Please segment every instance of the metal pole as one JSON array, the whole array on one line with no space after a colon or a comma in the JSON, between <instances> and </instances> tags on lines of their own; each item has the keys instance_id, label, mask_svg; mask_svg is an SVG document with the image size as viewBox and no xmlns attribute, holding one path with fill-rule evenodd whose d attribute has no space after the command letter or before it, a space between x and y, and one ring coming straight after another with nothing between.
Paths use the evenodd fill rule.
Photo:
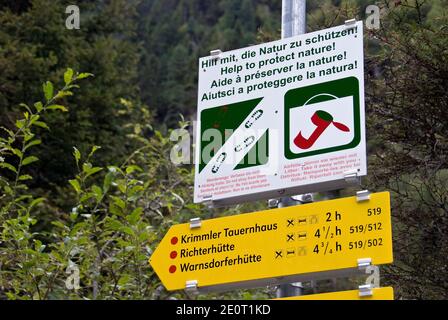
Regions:
<instances>
[{"instance_id":1,"label":"metal pole","mask_svg":"<svg viewBox=\"0 0 448 320\"><path fill-rule=\"evenodd\" d=\"M282 0L282 39L306 33L306 0ZM302 283L298 282L295 283L279 285L276 293L278 298L302 295ZM303 203L291 197L282 197L279 202L278 206L279 208L297 205ZM310 197L312 200L312 195L303 195L301 199L309 203Z\"/></svg>"},{"instance_id":2,"label":"metal pole","mask_svg":"<svg viewBox=\"0 0 448 320\"><path fill-rule=\"evenodd\" d=\"M284 284L277 286L277 289L276 294L277 298L297 296L299 296L303 294L302 289L303 289L302 284L301 282L296 282L294 283ZM282 197L279 202L278 204L278 208L293 206L298 205L303 203L299 200L295 200L300 197ZM301 197L303 199L304 197L308 197L311 195L305 195Z\"/></svg>"},{"instance_id":3,"label":"metal pole","mask_svg":"<svg viewBox=\"0 0 448 320\"><path fill-rule=\"evenodd\" d=\"M306 33L306 0L282 0L282 39Z\"/></svg>"}]
</instances>

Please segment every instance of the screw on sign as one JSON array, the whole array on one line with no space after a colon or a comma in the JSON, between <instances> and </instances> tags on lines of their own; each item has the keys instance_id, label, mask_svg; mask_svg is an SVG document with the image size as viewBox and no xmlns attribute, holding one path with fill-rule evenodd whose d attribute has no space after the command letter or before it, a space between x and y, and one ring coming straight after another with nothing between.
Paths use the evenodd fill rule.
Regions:
<instances>
[{"instance_id":1,"label":"screw on sign","mask_svg":"<svg viewBox=\"0 0 448 320\"><path fill-rule=\"evenodd\" d=\"M341 123L333 121L333 116L327 112L321 110L317 110L311 118L312 122L317 126L315 130L308 139L304 138L301 131L294 140L294 144L298 147L302 149L308 149L313 146L313 145L326 129L332 124L340 130L345 132L349 132L351 130L347 126Z\"/></svg>"}]
</instances>

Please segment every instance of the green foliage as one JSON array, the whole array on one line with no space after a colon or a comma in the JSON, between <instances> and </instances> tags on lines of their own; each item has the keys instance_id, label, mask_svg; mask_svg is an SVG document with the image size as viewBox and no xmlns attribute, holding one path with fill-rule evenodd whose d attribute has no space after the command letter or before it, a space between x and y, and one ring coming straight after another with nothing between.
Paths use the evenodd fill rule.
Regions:
<instances>
[{"instance_id":1,"label":"green foliage","mask_svg":"<svg viewBox=\"0 0 448 320\"><path fill-rule=\"evenodd\" d=\"M172 215L172 210L177 209L181 210L185 204L184 193L173 189L182 187L183 180L191 174L179 168L182 178L167 184L165 179L160 180L164 187L154 183L153 170L159 169L154 160L154 154L166 148L167 141L159 133L154 140L146 140L135 126L129 137L145 143L120 166L109 166L103 175L104 168L93 165L93 158L100 147L94 146L85 158L77 148L72 149L78 173L69 182L74 190L76 201L70 213L54 218L49 228L42 232L33 231L40 218L35 209L43 204L46 199L33 197L24 181L31 179L32 175L22 174L26 167L39 159L30 153L31 147L41 144L34 131L36 121L53 110L67 111L62 105L54 107L58 97L66 95L75 86L75 82L90 75L75 73L69 68L64 75L65 86L55 93L51 82L43 84L43 92L46 102L37 102L35 111L27 107L22 119L18 120L15 131L4 128L6 135L0 138L1 173L0 224L1 245L0 264L0 297L11 299L44 299L85 298L91 299L146 298L159 283L149 269L148 258L151 251L150 244L160 237L165 227L155 230L151 224L165 225L165 215ZM74 266L80 269L81 290L69 291L66 286L66 269ZM157 162L170 181L171 170L178 170L169 164ZM126 108L134 108L129 103ZM143 118L146 112L142 108ZM41 238L46 238L46 245Z\"/></svg>"},{"instance_id":2,"label":"green foliage","mask_svg":"<svg viewBox=\"0 0 448 320\"><path fill-rule=\"evenodd\" d=\"M32 229L37 222L33 209L44 201L42 197L36 198L31 194L26 183L34 178L29 174L25 173L32 164L40 159L31 154L32 148L42 143L36 136L36 127L47 127L42 118L53 110L68 111L64 106L54 104L63 97L71 94L71 90L77 87L76 82L82 77L69 68L66 72L71 77L66 77L65 86L55 93L53 84L47 80L42 87L45 101L36 102L33 109L24 103L20 105L26 109L22 118L16 121L14 131L3 127L4 133L0 138L0 188L2 196L0 198L0 242L1 246L0 261L0 289L0 296L6 297L10 299L20 298L27 299L43 299L48 297L57 275L61 272L57 264L53 264L52 256L45 252L47 246L43 244Z\"/></svg>"},{"instance_id":3,"label":"green foliage","mask_svg":"<svg viewBox=\"0 0 448 320\"><path fill-rule=\"evenodd\" d=\"M44 142L40 148L36 150L36 156L41 159L32 169L34 180L30 187L40 187L54 191L58 186L62 186L74 172L69 160L72 146L76 144L82 152L86 152L94 144L101 144L104 148L98 158L99 163L105 164L116 159L124 158L132 147L127 141L123 132L124 119L117 116L115 111L120 107L120 97L125 97L134 101L138 100L138 84L137 80L139 53L140 46L133 38L137 29L136 8L139 1L116 0L97 3L85 1L79 3L83 27L79 30L66 30L65 25L67 1L59 0L34 0L0 5L0 97L0 123L10 129L15 125L9 119L16 119L16 111L13 107L22 102L31 106L34 98L39 94L43 86L46 100L53 95L53 82L63 77L66 84L74 77L72 70L66 70L67 64L79 70L90 70L97 76L85 86L82 96L71 97L71 92L60 92L57 99L62 99L60 104L50 107L51 110L62 110L66 113L54 112L47 116L45 125L41 124L42 129L52 128L52 133L45 130L40 131ZM73 108L67 112L59 106L65 103L68 97ZM79 80L91 75L87 73L78 75ZM50 161L56 158L61 158L59 162Z\"/></svg>"},{"instance_id":4,"label":"green foliage","mask_svg":"<svg viewBox=\"0 0 448 320\"><path fill-rule=\"evenodd\" d=\"M66 107L51 108L61 93L68 93L83 76L68 69L64 76L65 87L49 96L50 86L47 81L42 88L46 102L37 102L37 110L25 112L15 131L6 129L6 138L1 137L2 166L1 187L4 195L0 200L0 245L0 299L161 299L169 296L150 267L147 260L171 224L187 221L196 216L208 218L218 213L214 210L204 213L200 206L192 204L190 185L194 184L192 170L174 166L168 158L173 144L157 130L152 138L145 137L145 126L149 126L150 116L145 107L135 105L123 99L120 114L132 120L126 125L128 138L140 146L119 165L97 166L94 159L103 149L95 145L84 155L77 147L73 148L73 163L77 170L76 175L68 181L72 191L65 189L71 200L71 210L57 212L49 224L45 223L39 228L46 216L45 211L55 199L34 198L26 183L32 176L23 172L25 165L30 165L38 159L30 151L41 143L33 131L36 116L42 117L50 112L64 112ZM225 296L248 299L268 296L267 292L240 291ZM79 289L67 287L73 267L79 270ZM186 298L183 293L171 293L174 298ZM189 125L183 119L180 124L184 127ZM136 123L134 117L140 120Z\"/></svg>"},{"instance_id":5,"label":"green foliage","mask_svg":"<svg viewBox=\"0 0 448 320\"><path fill-rule=\"evenodd\" d=\"M142 1L139 7L139 37L143 42L143 52L139 75L139 81L141 89L141 98L143 102L154 107L157 118L161 124L166 124L163 130L173 127L177 121L177 116L180 112L187 117L194 113L196 103L197 79L197 62L199 57L209 55L210 50L219 49L226 51L250 45L255 43L258 30L262 29L267 33L275 33L279 35L281 16L281 1L267 0L256 1L252 0L224 0L214 1L186 0L176 1L155 0L151 1Z\"/></svg>"},{"instance_id":6,"label":"green foliage","mask_svg":"<svg viewBox=\"0 0 448 320\"><path fill-rule=\"evenodd\" d=\"M388 11L382 20L382 28L372 34L382 50L371 56L367 67L368 77L367 92L370 178L369 183L372 188L388 189L393 192L394 251L395 263L387 268L384 278L395 287L398 298L446 299L448 290L446 267L448 224L448 186L445 179L448 166L447 106L448 102L446 73L447 69L448 27L447 10L440 10L437 19L430 19L431 5L422 1L404 1L400 4L389 3ZM434 1L434 7L440 7L440 1Z\"/></svg>"}]
</instances>

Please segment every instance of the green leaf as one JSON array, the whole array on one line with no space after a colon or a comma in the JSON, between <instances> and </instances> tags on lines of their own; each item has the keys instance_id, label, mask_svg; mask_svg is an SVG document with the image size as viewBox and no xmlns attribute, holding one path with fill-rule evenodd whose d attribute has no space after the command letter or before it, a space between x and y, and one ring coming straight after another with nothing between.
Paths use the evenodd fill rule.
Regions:
<instances>
[{"instance_id":1,"label":"green leaf","mask_svg":"<svg viewBox=\"0 0 448 320\"><path fill-rule=\"evenodd\" d=\"M52 255L56 261L57 260L59 263L64 264L66 263L66 260L56 251L52 251L51 253L51 257ZM66 229L63 227L65 227L62 223L58 222L57 223L55 222L53 222L54 225L59 227L63 229Z\"/></svg>"},{"instance_id":2,"label":"green leaf","mask_svg":"<svg viewBox=\"0 0 448 320\"><path fill-rule=\"evenodd\" d=\"M30 203L29 208L30 209L35 206L46 200L45 198L41 197L36 199L35 199Z\"/></svg>"},{"instance_id":3,"label":"green leaf","mask_svg":"<svg viewBox=\"0 0 448 320\"><path fill-rule=\"evenodd\" d=\"M88 158L92 157L95 152L100 149L101 149L101 146L93 146L91 151L88 157Z\"/></svg>"},{"instance_id":4,"label":"green leaf","mask_svg":"<svg viewBox=\"0 0 448 320\"><path fill-rule=\"evenodd\" d=\"M81 188L79 183L78 180L74 179L70 180L69 181L69 182L78 194L81 192Z\"/></svg>"},{"instance_id":5,"label":"green leaf","mask_svg":"<svg viewBox=\"0 0 448 320\"><path fill-rule=\"evenodd\" d=\"M38 252L42 252L45 248L46 246L42 244L43 243L39 240L34 240L35 250Z\"/></svg>"},{"instance_id":6,"label":"green leaf","mask_svg":"<svg viewBox=\"0 0 448 320\"><path fill-rule=\"evenodd\" d=\"M24 119L20 120L17 120L16 122L16 126L18 129L22 129L26 123L26 120Z\"/></svg>"},{"instance_id":7,"label":"green leaf","mask_svg":"<svg viewBox=\"0 0 448 320\"><path fill-rule=\"evenodd\" d=\"M108 228L112 229L110 230L119 231L123 226L123 224L119 221L115 219L110 219L107 223Z\"/></svg>"},{"instance_id":8,"label":"green leaf","mask_svg":"<svg viewBox=\"0 0 448 320\"><path fill-rule=\"evenodd\" d=\"M132 172L136 171L142 172L143 171L139 166L135 165L131 165L126 168L126 173L129 174L134 173Z\"/></svg>"},{"instance_id":9,"label":"green leaf","mask_svg":"<svg viewBox=\"0 0 448 320\"><path fill-rule=\"evenodd\" d=\"M106 224L108 228L113 230L116 231L120 230L120 228L124 225L121 222L114 218L108 218L106 222Z\"/></svg>"},{"instance_id":10,"label":"green leaf","mask_svg":"<svg viewBox=\"0 0 448 320\"><path fill-rule=\"evenodd\" d=\"M13 149L12 150L12 151L15 155L21 159L22 159L23 155L23 153L19 150L15 148Z\"/></svg>"},{"instance_id":11,"label":"green leaf","mask_svg":"<svg viewBox=\"0 0 448 320\"><path fill-rule=\"evenodd\" d=\"M91 193L87 193L83 195L80 199L80 203L83 203L88 200L96 196L94 195L96 194Z\"/></svg>"},{"instance_id":12,"label":"green leaf","mask_svg":"<svg viewBox=\"0 0 448 320\"><path fill-rule=\"evenodd\" d=\"M40 116L38 115L33 115L30 117L29 126L32 126L38 119L39 121Z\"/></svg>"},{"instance_id":13,"label":"green leaf","mask_svg":"<svg viewBox=\"0 0 448 320\"><path fill-rule=\"evenodd\" d=\"M73 76L73 69L69 68L67 68L66 72L64 74L64 81L67 86L70 82L71 83Z\"/></svg>"},{"instance_id":14,"label":"green leaf","mask_svg":"<svg viewBox=\"0 0 448 320\"><path fill-rule=\"evenodd\" d=\"M56 100L67 96L71 96L74 94L70 91L59 91L55 97L54 96L54 100Z\"/></svg>"},{"instance_id":15,"label":"green leaf","mask_svg":"<svg viewBox=\"0 0 448 320\"><path fill-rule=\"evenodd\" d=\"M136 195L140 192L144 190L144 187L139 185L132 187L128 192L128 197L130 198Z\"/></svg>"},{"instance_id":16,"label":"green leaf","mask_svg":"<svg viewBox=\"0 0 448 320\"><path fill-rule=\"evenodd\" d=\"M114 173L112 172L108 172L105 177L104 179L103 186L103 190L105 194L109 189L114 177Z\"/></svg>"},{"instance_id":17,"label":"green leaf","mask_svg":"<svg viewBox=\"0 0 448 320\"><path fill-rule=\"evenodd\" d=\"M32 114L32 112L30 108L28 107L29 106L23 103L22 103L18 106L20 106L24 108L31 114Z\"/></svg>"},{"instance_id":18,"label":"green leaf","mask_svg":"<svg viewBox=\"0 0 448 320\"><path fill-rule=\"evenodd\" d=\"M20 196L16 199L15 200L16 203L19 203L23 201L24 200L28 199L32 199L33 197L30 195L24 195Z\"/></svg>"},{"instance_id":19,"label":"green leaf","mask_svg":"<svg viewBox=\"0 0 448 320\"><path fill-rule=\"evenodd\" d=\"M75 209L74 207L70 213L70 220L73 222L75 222L79 215L79 212L77 211L78 207L75 207Z\"/></svg>"},{"instance_id":20,"label":"green leaf","mask_svg":"<svg viewBox=\"0 0 448 320\"><path fill-rule=\"evenodd\" d=\"M95 76L93 75L95 74L90 73L81 73L75 78L79 80L86 78Z\"/></svg>"},{"instance_id":21,"label":"green leaf","mask_svg":"<svg viewBox=\"0 0 448 320\"><path fill-rule=\"evenodd\" d=\"M122 209L123 209L127 206L126 205L125 201L120 198L115 196L111 196L114 201L115 204Z\"/></svg>"},{"instance_id":22,"label":"green leaf","mask_svg":"<svg viewBox=\"0 0 448 320\"><path fill-rule=\"evenodd\" d=\"M35 120L34 125L41 127L50 131L50 129L45 122L40 121L36 121Z\"/></svg>"},{"instance_id":23,"label":"green leaf","mask_svg":"<svg viewBox=\"0 0 448 320\"><path fill-rule=\"evenodd\" d=\"M41 144L41 140L37 139L35 140L34 140L30 142L26 145L25 144L24 151L25 151L29 148L33 146Z\"/></svg>"},{"instance_id":24,"label":"green leaf","mask_svg":"<svg viewBox=\"0 0 448 320\"><path fill-rule=\"evenodd\" d=\"M82 168L83 172L86 173L92 168L92 164L88 162L84 162L86 163L83 163Z\"/></svg>"},{"instance_id":25,"label":"green leaf","mask_svg":"<svg viewBox=\"0 0 448 320\"><path fill-rule=\"evenodd\" d=\"M119 189L121 193L126 194L127 189L126 180L122 179L118 179L120 180L116 180L116 184L118 189Z\"/></svg>"},{"instance_id":26,"label":"green leaf","mask_svg":"<svg viewBox=\"0 0 448 320\"><path fill-rule=\"evenodd\" d=\"M37 112L41 112L43 110L43 106L42 102L36 102L34 105L37 111Z\"/></svg>"},{"instance_id":27,"label":"green leaf","mask_svg":"<svg viewBox=\"0 0 448 320\"><path fill-rule=\"evenodd\" d=\"M96 173L97 173L103 169L100 167L92 167L94 168L90 168L87 172L86 170L86 174L85 178L86 178Z\"/></svg>"},{"instance_id":28,"label":"green leaf","mask_svg":"<svg viewBox=\"0 0 448 320\"><path fill-rule=\"evenodd\" d=\"M122 175L124 175L123 171L118 167L116 166L108 166L107 169L108 167L108 171L114 173L114 174L119 173Z\"/></svg>"},{"instance_id":29,"label":"green leaf","mask_svg":"<svg viewBox=\"0 0 448 320\"><path fill-rule=\"evenodd\" d=\"M139 241L144 242L149 240L151 236L150 233L146 232L141 232L143 233L140 233L139 237Z\"/></svg>"},{"instance_id":30,"label":"green leaf","mask_svg":"<svg viewBox=\"0 0 448 320\"><path fill-rule=\"evenodd\" d=\"M98 203L101 199L103 195L103 192L101 188L96 185L93 185L91 188L92 192L96 195L95 196Z\"/></svg>"},{"instance_id":31,"label":"green leaf","mask_svg":"<svg viewBox=\"0 0 448 320\"><path fill-rule=\"evenodd\" d=\"M59 110L63 112L68 112L68 110L65 106L61 105L51 105L46 108L46 109L51 110Z\"/></svg>"},{"instance_id":32,"label":"green leaf","mask_svg":"<svg viewBox=\"0 0 448 320\"><path fill-rule=\"evenodd\" d=\"M7 292L5 293L8 300L16 300L20 297L21 298L19 295L15 295L15 294L11 292Z\"/></svg>"},{"instance_id":33,"label":"green leaf","mask_svg":"<svg viewBox=\"0 0 448 320\"><path fill-rule=\"evenodd\" d=\"M4 168L9 170L17 174L17 169L12 165L8 163L2 162L0 162L0 168Z\"/></svg>"},{"instance_id":34,"label":"green leaf","mask_svg":"<svg viewBox=\"0 0 448 320\"><path fill-rule=\"evenodd\" d=\"M118 216L122 216L123 214L122 209L118 207L118 206L113 203L112 202L109 206L109 212L113 214Z\"/></svg>"},{"instance_id":35,"label":"green leaf","mask_svg":"<svg viewBox=\"0 0 448 320\"><path fill-rule=\"evenodd\" d=\"M79 164L79 162L81 158L81 154L79 150L75 147L73 147L74 151L73 150L73 155L75 158L77 164Z\"/></svg>"},{"instance_id":36,"label":"green leaf","mask_svg":"<svg viewBox=\"0 0 448 320\"><path fill-rule=\"evenodd\" d=\"M27 142L32 139L35 135L29 131L27 131L26 133L25 131L24 138L24 142Z\"/></svg>"},{"instance_id":37,"label":"green leaf","mask_svg":"<svg viewBox=\"0 0 448 320\"><path fill-rule=\"evenodd\" d=\"M122 276L119 280L117 284L119 285L117 286L124 287L127 283L128 285L128 283L130 279L130 275L126 274Z\"/></svg>"},{"instance_id":38,"label":"green leaf","mask_svg":"<svg viewBox=\"0 0 448 320\"><path fill-rule=\"evenodd\" d=\"M13 190L7 185L5 187L4 185L4 190L5 194L11 195L13 194ZM0 166L1 168L1 163Z\"/></svg>"},{"instance_id":39,"label":"green leaf","mask_svg":"<svg viewBox=\"0 0 448 320\"><path fill-rule=\"evenodd\" d=\"M132 228L125 226L123 227L119 230L129 235L134 236L135 233L134 232L132 229Z\"/></svg>"},{"instance_id":40,"label":"green leaf","mask_svg":"<svg viewBox=\"0 0 448 320\"><path fill-rule=\"evenodd\" d=\"M137 208L133 210L131 214L126 217L126 219L129 223L133 225L137 223L140 218L140 217L143 212L143 208L139 207L137 207Z\"/></svg>"},{"instance_id":41,"label":"green leaf","mask_svg":"<svg viewBox=\"0 0 448 320\"><path fill-rule=\"evenodd\" d=\"M20 177L19 175L19 180L22 181L30 180L34 178L33 177L29 175L21 175Z\"/></svg>"},{"instance_id":42,"label":"green leaf","mask_svg":"<svg viewBox=\"0 0 448 320\"><path fill-rule=\"evenodd\" d=\"M25 166L39 160L37 157L33 156L28 156L30 157L25 158L22 163L22 166Z\"/></svg>"},{"instance_id":43,"label":"green leaf","mask_svg":"<svg viewBox=\"0 0 448 320\"><path fill-rule=\"evenodd\" d=\"M0 127L0 128L7 132L9 136L12 136L10 137L14 136L14 132L8 129L3 126Z\"/></svg>"},{"instance_id":44,"label":"green leaf","mask_svg":"<svg viewBox=\"0 0 448 320\"><path fill-rule=\"evenodd\" d=\"M46 100L49 101L53 96L54 91L53 84L49 81L47 81L47 82L43 84L43 90Z\"/></svg>"}]
</instances>

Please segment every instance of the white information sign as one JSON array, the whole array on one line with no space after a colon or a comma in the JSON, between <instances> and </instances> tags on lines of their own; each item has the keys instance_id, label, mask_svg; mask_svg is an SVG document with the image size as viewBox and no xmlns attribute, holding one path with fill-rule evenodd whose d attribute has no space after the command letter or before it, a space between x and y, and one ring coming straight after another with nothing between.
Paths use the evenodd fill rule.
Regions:
<instances>
[{"instance_id":1,"label":"white information sign","mask_svg":"<svg viewBox=\"0 0 448 320\"><path fill-rule=\"evenodd\" d=\"M196 146L195 202L212 201L218 204L228 204L279 197L288 195L329 190L345 187L354 180L349 178L365 176L367 172L366 163L363 52L363 34L362 21L350 26L345 25L223 53L218 56L202 57L199 62L198 115Z\"/></svg>"}]
</instances>

